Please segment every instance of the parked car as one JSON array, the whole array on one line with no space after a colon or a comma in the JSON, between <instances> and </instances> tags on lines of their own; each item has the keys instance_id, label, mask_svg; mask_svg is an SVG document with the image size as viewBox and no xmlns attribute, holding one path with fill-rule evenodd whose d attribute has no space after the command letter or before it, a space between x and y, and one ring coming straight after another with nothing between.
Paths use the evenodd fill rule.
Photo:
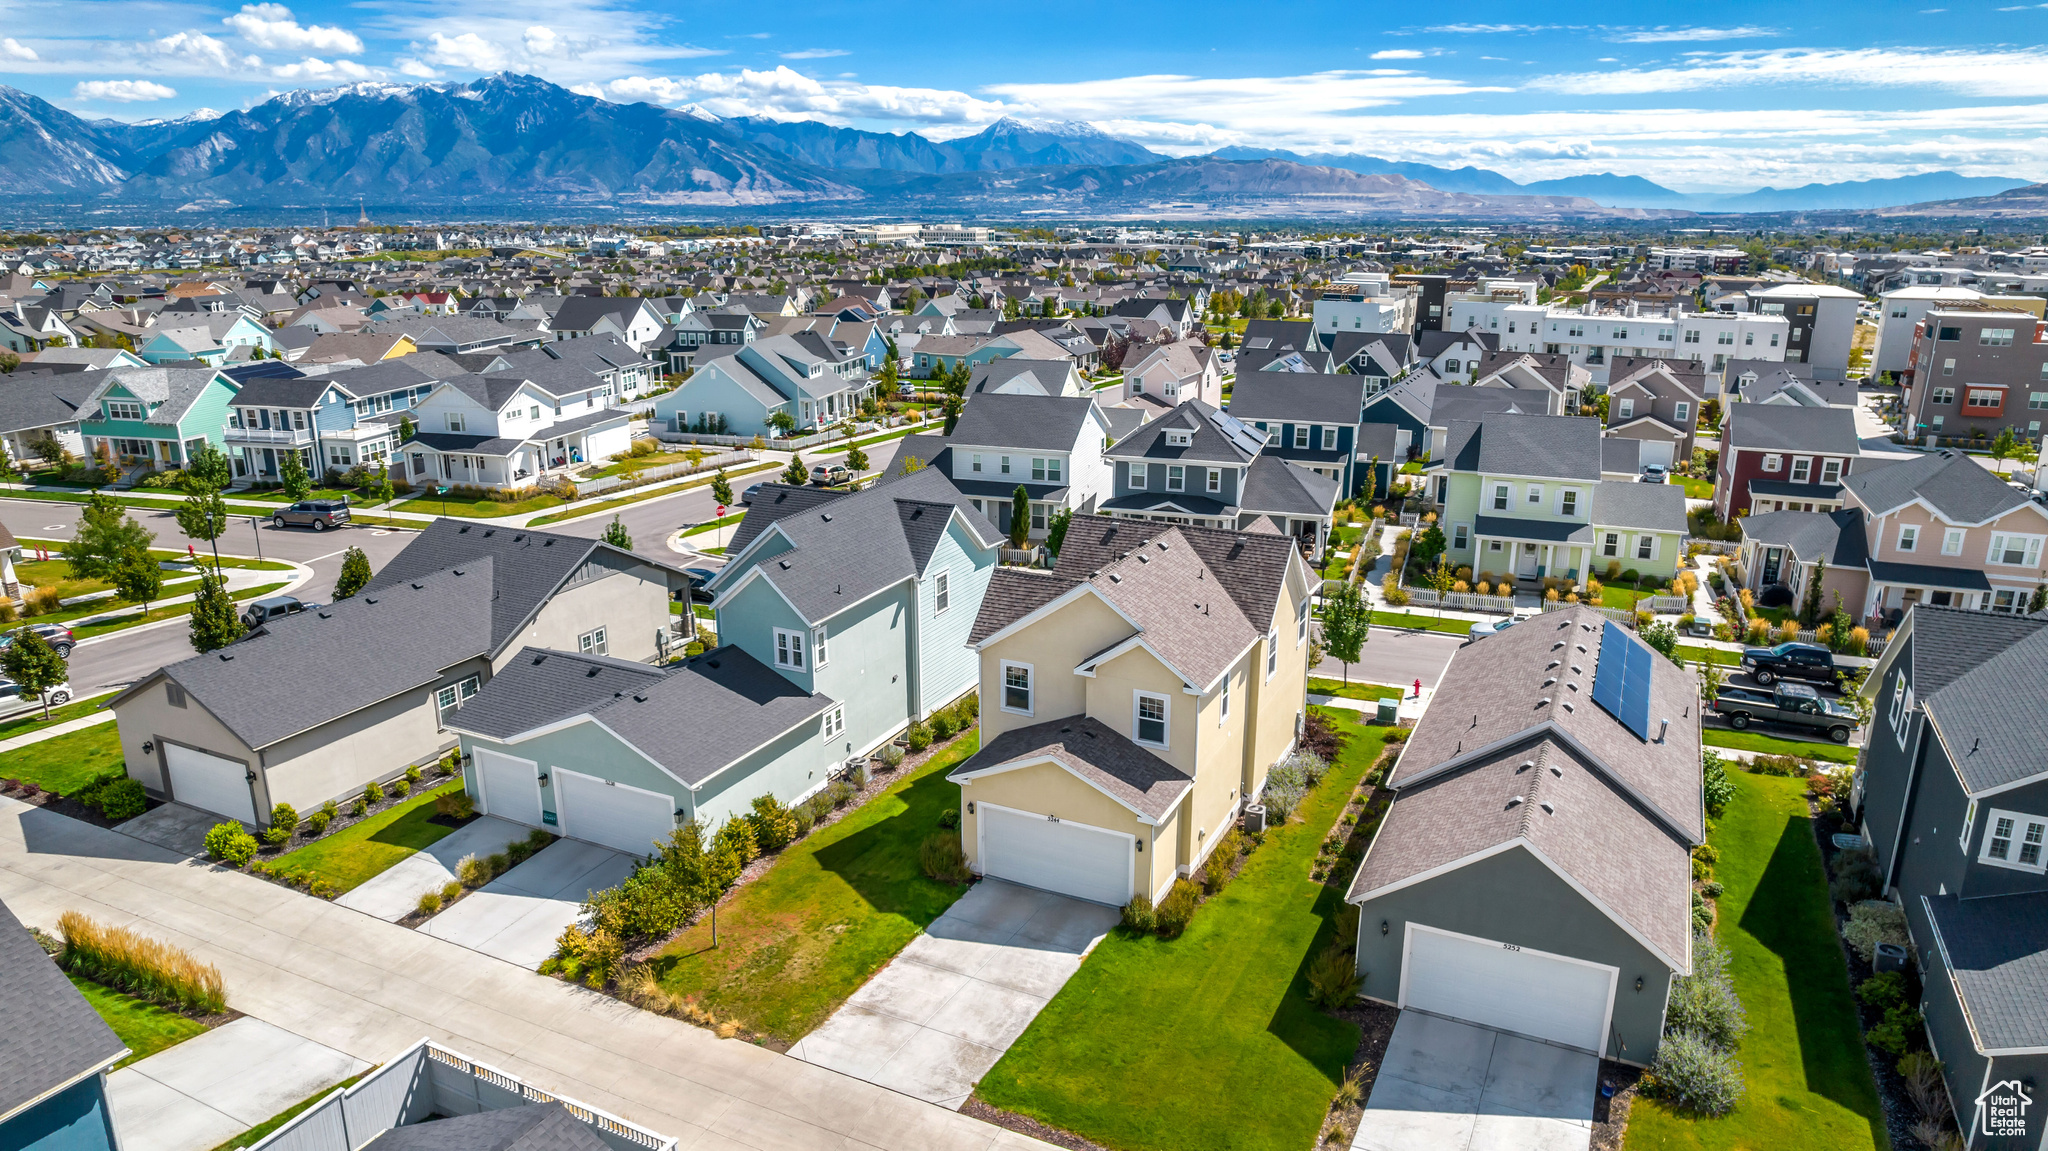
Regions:
<instances>
[{"instance_id":1,"label":"parked car","mask_svg":"<svg viewBox=\"0 0 2048 1151\"><path fill-rule=\"evenodd\" d=\"M351 514L348 503L344 500L309 500L295 503L274 513L272 518L274 527L281 529L288 526L308 526L318 532L350 522Z\"/></svg>"},{"instance_id":2,"label":"parked car","mask_svg":"<svg viewBox=\"0 0 2048 1151\"><path fill-rule=\"evenodd\" d=\"M1533 613L1521 613L1502 620L1476 622L1471 626L1469 635L1472 640L1497 634L1518 623L1530 618Z\"/></svg>"},{"instance_id":3,"label":"parked car","mask_svg":"<svg viewBox=\"0 0 2048 1151\"><path fill-rule=\"evenodd\" d=\"M1760 684L1768 686L1780 678L1804 679L1829 684L1836 683L1838 670L1832 652L1824 646L1789 641L1770 648L1746 648L1742 654L1741 665Z\"/></svg>"},{"instance_id":4,"label":"parked car","mask_svg":"<svg viewBox=\"0 0 2048 1151\"><path fill-rule=\"evenodd\" d=\"M751 505L763 488L768 485L764 482L754 484L744 489L739 497L739 502L743 505Z\"/></svg>"},{"instance_id":5,"label":"parked car","mask_svg":"<svg viewBox=\"0 0 2048 1151\"><path fill-rule=\"evenodd\" d=\"M20 685L12 681L0 679L0 717L31 711L40 711L45 705L44 699L31 693L24 693ZM57 707L69 702L73 696L67 681L53 687L46 693L48 706Z\"/></svg>"},{"instance_id":6,"label":"parked car","mask_svg":"<svg viewBox=\"0 0 2048 1151\"><path fill-rule=\"evenodd\" d=\"M1668 478L1667 470L1661 465L1649 465L1644 467L1639 477L1639 482L1658 484L1666 483Z\"/></svg>"},{"instance_id":7,"label":"parked car","mask_svg":"<svg viewBox=\"0 0 2048 1151\"><path fill-rule=\"evenodd\" d=\"M706 590L706 584L718 574L714 570L702 567L684 568L684 574L688 577L690 584L690 599L695 602L706 603L712 602L714 596Z\"/></svg>"},{"instance_id":8,"label":"parked car","mask_svg":"<svg viewBox=\"0 0 2048 1151\"><path fill-rule=\"evenodd\" d=\"M32 624L27 626L44 639L60 656L68 658L76 643L74 636L69 628L59 624ZM0 651L12 643L19 630L19 626L11 626L0 632Z\"/></svg>"},{"instance_id":9,"label":"parked car","mask_svg":"<svg viewBox=\"0 0 2048 1151\"><path fill-rule=\"evenodd\" d=\"M1824 731L1833 743L1847 743L1859 720L1855 711L1838 701L1823 698L1809 685L1778 682L1769 690L1724 685L1718 692L1711 709L1725 718L1731 727L1741 730L1760 720L1786 726Z\"/></svg>"},{"instance_id":10,"label":"parked car","mask_svg":"<svg viewBox=\"0 0 2048 1151\"><path fill-rule=\"evenodd\" d=\"M853 477L853 473L843 464L830 464L820 463L812 467L810 471L811 483L815 485L833 486L849 482Z\"/></svg>"},{"instance_id":11,"label":"parked car","mask_svg":"<svg viewBox=\"0 0 2048 1151\"><path fill-rule=\"evenodd\" d=\"M309 610L320 605L307 603L289 595L277 595L254 600L242 615L243 622L251 628L259 627L270 621Z\"/></svg>"}]
</instances>

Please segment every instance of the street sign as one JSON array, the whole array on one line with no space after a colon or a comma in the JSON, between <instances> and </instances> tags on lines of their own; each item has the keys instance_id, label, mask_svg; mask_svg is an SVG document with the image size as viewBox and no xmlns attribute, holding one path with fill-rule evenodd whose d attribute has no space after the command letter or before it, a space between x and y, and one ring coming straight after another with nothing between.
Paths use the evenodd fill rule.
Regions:
<instances>
[{"instance_id":1,"label":"street sign","mask_svg":"<svg viewBox=\"0 0 2048 1151\"><path fill-rule=\"evenodd\" d=\"M436 486L436 494L444 496L449 493L450 488L446 486Z\"/></svg>"},{"instance_id":2,"label":"street sign","mask_svg":"<svg viewBox=\"0 0 2048 1151\"><path fill-rule=\"evenodd\" d=\"M720 504L716 505L715 514L717 518L722 518L725 514L727 510L725 505Z\"/></svg>"}]
</instances>

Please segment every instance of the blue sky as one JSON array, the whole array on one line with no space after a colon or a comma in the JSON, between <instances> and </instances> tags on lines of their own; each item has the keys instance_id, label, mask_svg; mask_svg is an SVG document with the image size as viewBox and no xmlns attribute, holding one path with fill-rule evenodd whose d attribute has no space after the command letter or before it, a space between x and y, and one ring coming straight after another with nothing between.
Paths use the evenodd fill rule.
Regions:
<instances>
[{"instance_id":1,"label":"blue sky","mask_svg":"<svg viewBox=\"0 0 2048 1151\"><path fill-rule=\"evenodd\" d=\"M250 106L285 90L358 82L462 81L503 69L533 73L595 96L949 137L974 132L1002 115L1084 121L1174 155L1240 144L1488 167L1525 180L1604 170L1638 175L1688 191L1873 178L1944 168L1971 174L2048 178L2048 4L1811 1L1792 5L1577 4L1553 21L1537 5L1120 3L995 5L657 3L652 0L506 0L460 5L399 0L242 5L166 0L0 0L0 80L83 115L135 119Z\"/></svg>"}]
</instances>

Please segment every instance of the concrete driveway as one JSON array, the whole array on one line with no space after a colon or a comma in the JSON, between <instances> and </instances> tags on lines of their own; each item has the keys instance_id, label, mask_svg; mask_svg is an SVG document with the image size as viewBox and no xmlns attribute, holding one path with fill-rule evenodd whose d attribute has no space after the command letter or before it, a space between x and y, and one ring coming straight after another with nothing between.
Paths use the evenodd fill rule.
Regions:
<instances>
[{"instance_id":1,"label":"concrete driveway","mask_svg":"<svg viewBox=\"0 0 2048 1151\"><path fill-rule=\"evenodd\" d=\"M976 884L819 1027L790 1049L791 1056L957 1111L978 1082L1078 968L1089 951L1119 919L1119 910L989 878Z\"/></svg>"},{"instance_id":2,"label":"concrete driveway","mask_svg":"<svg viewBox=\"0 0 2048 1151\"><path fill-rule=\"evenodd\" d=\"M247 1015L110 1074L107 1085L110 1109L124 1151L207 1151L368 1067L366 1062Z\"/></svg>"},{"instance_id":3,"label":"concrete driveway","mask_svg":"<svg viewBox=\"0 0 2048 1151\"><path fill-rule=\"evenodd\" d=\"M1590 1148L1599 1060L1589 1054L1411 1010L1400 1015L1352 1144L1353 1151L1474 1151L1509 1147L1519 1151L1585 1151Z\"/></svg>"},{"instance_id":4,"label":"concrete driveway","mask_svg":"<svg viewBox=\"0 0 2048 1151\"><path fill-rule=\"evenodd\" d=\"M463 857L473 854L482 858L505 850L509 844L527 838L529 827L485 814L342 895L333 902L395 923L416 908L420 895L438 890L455 877L455 868Z\"/></svg>"},{"instance_id":5,"label":"concrete driveway","mask_svg":"<svg viewBox=\"0 0 2048 1151\"><path fill-rule=\"evenodd\" d=\"M624 853L575 840L561 839L426 922L420 931L532 970L552 954L557 936L580 916L580 904L592 892L616 886L631 872L635 861Z\"/></svg>"}]
</instances>

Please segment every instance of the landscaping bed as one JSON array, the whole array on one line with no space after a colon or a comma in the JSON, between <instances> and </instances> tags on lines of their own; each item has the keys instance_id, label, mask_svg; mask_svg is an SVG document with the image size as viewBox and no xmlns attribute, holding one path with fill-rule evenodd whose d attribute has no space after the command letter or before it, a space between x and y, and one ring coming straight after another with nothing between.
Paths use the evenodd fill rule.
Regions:
<instances>
[{"instance_id":1,"label":"landscaping bed","mask_svg":"<svg viewBox=\"0 0 2048 1151\"><path fill-rule=\"evenodd\" d=\"M331 802L299 819L297 830L288 838L256 848L248 867L249 873L332 900L452 833L475 816L473 810L462 816L439 811L438 799L461 792L464 783L447 758L420 772L408 794L399 796L397 788L378 785L372 801L369 789L350 806ZM447 781L429 783L429 777Z\"/></svg>"},{"instance_id":2,"label":"landscaping bed","mask_svg":"<svg viewBox=\"0 0 2048 1151\"><path fill-rule=\"evenodd\" d=\"M160 804L139 792L139 785L122 789L127 793L126 806L116 806L111 818L100 807L101 789L127 776L117 725L109 722L39 741L0 755L0 794L74 818L108 828Z\"/></svg>"}]
</instances>

